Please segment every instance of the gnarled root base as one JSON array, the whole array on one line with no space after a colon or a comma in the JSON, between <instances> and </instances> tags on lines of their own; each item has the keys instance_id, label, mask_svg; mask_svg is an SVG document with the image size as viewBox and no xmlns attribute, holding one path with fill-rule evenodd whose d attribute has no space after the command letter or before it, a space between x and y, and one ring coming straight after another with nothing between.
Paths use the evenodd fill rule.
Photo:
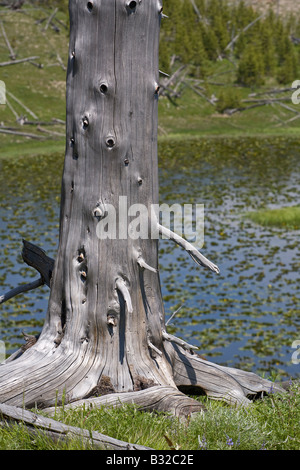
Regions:
<instances>
[{"instance_id":1,"label":"gnarled root base","mask_svg":"<svg viewBox=\"0 0 300 470\"><path fill-rule=\"evenodd\" d=\"M115 393L97 397L80 400L64 406L65 411L83 406L86 408L91 408L105 406L119 407L125 404L133 404L143 411L153 411L170 413L174 416L182 418L183 417L191 416L192 414L205 411L205 406L199 402L187 396L173 387L161 386L152 386L154 387L139 391L123 393ZM43 410L52 416L55 412L56 408L51 407Z\"/></svg>"},{"instance_id":2,"label":"gnarled root base","mask_svg":"<svg viewBox=\"0 0 300 470\"><path fill-rule=\"evenodd\" d=\"M205 360L193 352L193 347L176 337L167 333L165 324L161 322L161 343L156 347L148 340L147 346L152 351L148 354L145 347L135 348L144 355L135 354L130 349L128 358L125 354L124 344L119 343L124 355L121 361L113 347L114 358L110 357L104 347L101 353L98 345L84 337L79 340L73 332L67 339L62 332L57 339L57 331L51 328L49 315L39 338L25 335L26 344L9 358L0 367L0 402L8 405L46 408L63 401L70 406L78 406L83 403L96 405L100 404L117 405L121 403L134 403L143 409L169 412L176 416L188 416L195 412L204 411L204 405L186 396L185 392L192 395L203 394L215 400L221 400L231 405L248 405L251 399L273 392L284 392L283 388L250 372L228 367L221 366ZM50 284L53 266L53 262L42 250L24 241L23 257L25 261L39 271L43 283ZM131 300L125 284L117 279L117 289L121 291L127 311L132 312ZM201 263L209 263L205 258L199 255Z\"/></svg>"},{"instance_id":3,"label":"gnarled root base","mask_svg":"<svg viewBox=\"0 0 300 470\"><path fill-rule=\"evenodd\" d=\"M255 373L244 371L239 369L221 366L203 359L196 354L192 354L186 351L174 344L169 344L167 348L172 365L175 383L179 390L191 394L204 394L213 399L217 400L221 400L231 405L248 405L250 402L250 398L256 398L271 392L285 392L281 386L260 377Z\"/></svg>"},{"instance_id":4,"label":"gnarled root base","mask_svg":"<svg viewBox=\"0 0 300 470\"><path fill-rule=\"evenodd\" d=\"M205 360L196 354L187 351L174 342L164 341L166 357L172 369L175 386L154 383L149 379L146 390L141 390L137 387L132 391L120 393L111 393L110 386L106 390L98 391L102 396L93 398L93 391L97 391L97 371L92 372L92 367L76 355L57 351L43 354L35 349L39 342L17 359L0 366L0 402L12 405L29 407L38 406L43 408L61 404L62 395L66 407L80 406L84 403L88 406L96 406L103 404L114 406L124 403L135 403L144 410L154 410L168 412L176 416L187 416L197 412L205 411L205 407L197 401L185 395L185 393L196 395L201 394L217 400L222 400L230 405L243 406L250 404L250 398L255 398L271 392L285 392L280 386L262 378L255 374L237 369L218 365ZM88 374L95 378L95 383L86 384L86 378Z\"/></svg>"}]
</instances>

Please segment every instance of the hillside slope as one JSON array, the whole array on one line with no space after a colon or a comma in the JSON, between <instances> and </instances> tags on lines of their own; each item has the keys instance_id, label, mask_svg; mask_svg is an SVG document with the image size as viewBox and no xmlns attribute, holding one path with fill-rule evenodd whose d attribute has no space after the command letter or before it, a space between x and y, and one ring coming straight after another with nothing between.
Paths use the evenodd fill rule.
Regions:
<instances>
[{"instance_id":1,"label":"hillside slope","mask_svg":"<svg viewBox=\"0 0 300 470\"><path fill-rule=\"evenodd\" d=\"M265 11L270 8L271 8L278 14L282 16L293 13L299 13L300 8L299 7L299 2L295 0L244 0L244 3L251 6L256 9L260 11ZM242 0L234 0L236 3ZM232 0L228 2L233 4Z\"/></svg>"},{"instance_id":2,"label":"hillside slope","mask_svg":"<svg viewBox=\"0 0 300 470\"><path fill-rule=\"evenodd\" d=\"M34 9L31 4L25 3L21 10L13 10L0 6L0 79L5 83L7 90L7 106L0 105L0 130L1 156L30 155L45 152L51 153L56 150L64 153L65 139L65 94L66 70L68 55L68 17L63 11L55 10L50 1ZM179 76L180 83L172 79L167 88L171 88L171 96L162 88L169 79L161 75L162 91L159 104L159 131L162 136L183 135L278 135L298 135L300 120L300 108L291 103L290 78L286 84L279 84L274 77L268 76L263 85L255 88L237 84L236 77L239 61L238 57L217 58L205 61L205 74L190 74L191 69L185 68ZM164 32L173 24L172 17L175 11L170 11L170 18L162 22L161 50L168 44L172 55L175 46L180 48L179 41L165 41ZM279 7L295 8L296 2L285 0L280 0ZM252 106L254 100L262 96L264 100L271 100L265 105ZM269 91L278 88L289 89L283 94L269 95ZM268 1L246 0L258 7L265 7ZM233 106L237 107L238 112L224 114L224 110ZM201 59L201 51L193 49L188 51ZM187 19L181 19L182 23L188 24L187 31L193 34ZM181 65L176 58L172 72ZM35 58L17 64L17 60ZM11 57L11 48L16 57L15 62ZM169 0L169 9L172 4L176 0ZM292 75L294 81L300 77ZM194 46L198 47L199 43L195 41ZM164 8L168 14L168 5ZM179 31L178 38L182 37Z\"/></svg>"}]
</instances>

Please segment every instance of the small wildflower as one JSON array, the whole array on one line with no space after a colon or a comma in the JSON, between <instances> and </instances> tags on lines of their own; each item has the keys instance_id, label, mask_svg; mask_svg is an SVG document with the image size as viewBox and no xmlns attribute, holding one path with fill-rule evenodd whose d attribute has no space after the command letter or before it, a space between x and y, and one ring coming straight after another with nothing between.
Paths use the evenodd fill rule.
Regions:
<instances>
[{"instance_id":1,"label":"small wildflower","mask_svg":"<svg viewBox=\"0 0 300 470\"><path fill-rule=\"evenodd\" d=\"M231 439L233 438L231 438L227 435L226 434L227 438L226 444L230 447L232 447L234 444L233 440Z\"/></svg>"},{"instance_id":2,"label":"small wildflower","mask_svg":"<svg viewBox=\"0 0 300 470\"><path fill-rule=\"evenodd\" d=\"M206 450L207 448L207 442L205 436L203 436L202 440L198 434L199 449L200 448L202 450Z\"/></svg>"},{"instance_id":3,"label":"small wildflower","mask_svg":"<svg viewBox=\"0 0 300 470\"><path fill-rule=\"evenodd\" d=\"M265 443L265 441L263 441L262 445L260 450L266 450Z\"/></svg>"}]
</instances>

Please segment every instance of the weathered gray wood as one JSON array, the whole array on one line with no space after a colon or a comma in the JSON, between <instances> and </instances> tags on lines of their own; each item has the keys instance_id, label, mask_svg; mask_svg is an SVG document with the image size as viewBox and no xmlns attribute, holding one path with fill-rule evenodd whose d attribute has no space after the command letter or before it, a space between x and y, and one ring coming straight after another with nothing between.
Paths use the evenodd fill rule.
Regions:
<instances>
[{"instance_id":1,"label":"weathered gray wood","mask_svg":"<svg viewBox=\"0 0 300 470\"><path fill-rule=\"evenodd\" d=\"M39 56L33 56L31 57L30 57L22 59L14 60L0 63L0 67L2 67L6 66L19 64L25 62L29 62L33 60L35 60L39 58Z\"/></svg>"},{"instance_id":2,"label":"weathered gray wood","mask_svg":"<svg viewBox=\"0 0 300 470\"><path fill-rule=\"evenodd\" d=\"M140 404L140 396L151 408L186 415L202 407L176 389L186 387L232 403L248 403L247 395L270 389L270 382L209 363L188 352L194 347L167 333L158 268L158 239L150 234L153 224L151 207L159 204L158 188L157 140L159 74L158 61L159 31L163 8L159 0L135 1L126 0L83 2L76 0L70 2L70 32L67 89L66 149L62 184L59 245L55 263L41 249L24 241L23 260L39 271L43 280L50 288L50 297L44 326L37 341L0 366L0 401L10 405L48 407L61 402L70 403L92 396L96 391L113 393L112 401L129 399ZM149 209L142 222L149 221L149 237L132 237L125 216L135 203ZM153 221L155 228L187 251L195 262L217 273L219 269L183 238ZM115 212L117 223L115 236L100 237L99 227L110 221L111 207Z\"/></svg>"},{"instance_id":3,"label":"weathered gray wood","mask_svg":"<svg viewBox=\"0 0 300 470\"><path fill-rule=\"evenodd\" d=\"M10 53L10 58L13 60L17 59L16 58L16 56L12 47L10 43L5 30L4 25L2 21L0 21L0 26L2 34L5 40L7 46Z\"/></svg>"},{"instance_id":4,"label":"weathered gray wood","mask_svg":"<svg viewBox=\"0 0 300 470\"><path fill-rule=\"evenodd\" d=\"M176 344L167 343L166 347L172 362L175 382L177 387L181 390L191 394L205 394L209 397L216 400L221 400L231 405L248 405L251 399L261 396L270 392L279 392L283 393L284 389L279 385L262 378L256 374L238 369L221 366L206 360L195 354L191 354Z\"/></svg>"},{"instance_id":5,"label":"weathered gray wood","mask_svg":"<svg viewBox=\"0 0 300 470\"><path fill-rule=\"evenodd\" d=\"M75 438L77 437L90 444L94 447L106 450L151 450L151 448L136 444L133 444L109 437L96 431L90 431L85 429L67 425L50 418L45 417L22 408L11 406L4 404L0 404L0 415L3 421L0 424L4 425L11 422L18 422L26 425L28 431L33 433L42 432L52 439L61 439L65 440L69 438Z\"/></svg>"},{"instance_id":6,"label":"weathered gray wood","mask_svg":"<svg viewBox=\"0 0 300 470\"><path fill-rule=\"evenodd\" d=\"M137 253L156 271L158 266L158 239L134 239L129 236L102 240L97 237L98 211L105 205L112 205L120 216L119 205L120 197L127 197L127 208L136 203L149 207L158 202L157 129L158 96L156 92L159 80L158 53L161 6L156 0L145 2L133 2L104 0L100 2L70 2L70 43L67 82L67 141L62 188L59 247L51 280L51 291L45 325L37 343L19 358L4 365L0 378L0 400L9 403L43 404L52 402L66 390L67 401L82 398L98 384L102 377L109 377L115 392L134 391L141 379L160 385L174 386L170 364L164 350L162 331L164 312L158 273L141 267L137 260ZM39 270L47 284L49 280L36 261L25 259L27 263ZM31 372L24 372L28 366Z\"/></svg>"},{"instance_id":7,"label":"weathered gray wood","mask_svg":"<svg viewBox=\"0 0 300 470\"><path fill-rule=\"evenodd\" d=\"M44 31L46 31L48 28L50 24L54 18L58 11L58 7L57 9L56 7L49 17L43 30Z\"/></svg>"},{"instance_id":8,"label":"weathered gray wood","mask_svg":"<svg viewBox=\"0 0 300 470\"><path fill-rule=\"evenodd\" d=\"M32 282L22 285L19 286L0 296L0 304L1 304L22 293L24 293L37 288L44 284L44 282L42 278L40 278Z\"/></svg>"},{"instance_id":9,"label":"weathered gray wood","mask_svg":"<svg viewBox=\"0 0 300 470\"><path fill-rule=\"evenodd\" d=\"M241 34L245 33L248 29L249 29L266 14L264 13L258 17L256 18L242 29L227 45L224 50L224 52L232 47L235 42L237 41Z\"/></svg>"},{"instance_id":10,"label":"weathered gray wood","mask_svg":"<svg viewBox=\"0 0 300 470\"><path fill-rule=\"evenodd\" d=\"M25 263L37 270L41 275L44 282L50 288L50 282L52 274L54 267L54 260L46 255L46 253L39 247L24 239L23 242L22 257Z\"/></svg>"},{"instance_id":11,"label":"weathered gray wood","mask_svg":"<svg viewBox=\"0 0 300 470\"><path fill-rule=\"evenodd\" d=\"M177 234L173 232L169 229L159 224L158 223L158 228L161 235L173 241L186 250L193 260L198 264L209 269L214 272L219 273L219 268L215 264L211 262L204 256L190 243Z\"/></svg>"},{"instance_id":12,"label":"weathered gray wood","mask_svg":"<svg viewBox=\"0 0 300 470\"><path fill-rule=\"evenodd\" d=\"M19 116L18 114L10 102L7 98L6 96L6 104L9 108L15 117L18 122Z\"/></svg>"},{"instance_id":13,"label":"weathered gray wood","mask_svg":"<svg viewBox=\"0 0 300 470\"><path fill-rule=\"evenodd\" d=\"M27 133L19 131L14 131L0 128L0 133L4 134L8 134L20 136L37 140L42 140L46 138L44 137L42 137L35 134Z\"/></svg>"},{"instance_id":14,"label":"weathered gray wood","mask_svg":"<svg viewBox=\"0 0 300 470\"><path fill-rule=\"evenodd\" d=\"M24 103L13 94L7 90L7 95L9 96L16 102L28 113L35 119L39 119L38 118L35 113L28 108Z\"/></svg>"},{"instance_id":15,"label":"weathered gray wood","mask_svg":"<svg viewBox=\"0 0 300 470\"><path fill-rule=\"evenodd\" d=\"M145 411L171 412L175 416L184 418L193 414L206 411L205 406L198 401L187 396L173 387L154 386L144 390L125 393L116 393L77 401L64 406L65 411L82 407L86 409L104 406L120 407L125 404L135 404L140 410ZM47 414L54 415L57 409L54 407L42 410Z\"/></svg>"}]
</instances>

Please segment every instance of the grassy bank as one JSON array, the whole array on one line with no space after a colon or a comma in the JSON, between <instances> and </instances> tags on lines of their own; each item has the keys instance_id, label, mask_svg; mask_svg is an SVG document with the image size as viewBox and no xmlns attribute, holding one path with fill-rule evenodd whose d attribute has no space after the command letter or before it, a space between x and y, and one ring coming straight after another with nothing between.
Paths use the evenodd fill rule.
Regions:
<instances>
[{"instance_id":1,"label":"grassy bank","mask_svg":"<svg viewBox=\"0 0 300 470\"><path fill-rule=\"evenodd\" d=\"M268 227L268 226L272 226L279 227L287 229L298 229L300 226L300 206L292 206L290 207L284 207L276 209L268 209L256 211L251 212L247 214L247 217L257 224Z\"/></svg>"},{"instance_id":2,"label":"grassy bank","mask_svg":"<svg viewBox=\"0 0 300 470\"><path fill-rule=\"evenodd\" d=\"M82 409L64 412L64 410L56 412L55 418L67 424L99 432L124 441L147 446L157 450L298 450L300 446L300 431L298 426L300 417L300 400L299 387L294 385L290 393L283 395L271 395L267 398L254 402L247 408L234 409L217 402L210 401L203 399L207 408L207 413L199 414L188 422L181 422L177 419L168 417L166 415L139 411L135 406L124 405L118 409L106 408L94 409ZM37 450L70 449L92 449L93 445L84 443L77 438L66 442L62 440L54 443L42 433L31 437L22 425L17 425L10 429L2 429L0 433L0 449L28 449Z\"/></svg>"}]
</instances>

